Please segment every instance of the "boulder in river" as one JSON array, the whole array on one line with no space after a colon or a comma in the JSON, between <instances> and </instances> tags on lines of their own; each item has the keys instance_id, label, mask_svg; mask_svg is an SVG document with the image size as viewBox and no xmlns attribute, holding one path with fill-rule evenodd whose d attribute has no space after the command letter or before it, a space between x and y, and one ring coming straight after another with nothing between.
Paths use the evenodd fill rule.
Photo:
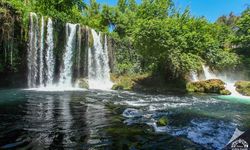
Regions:
<instances>
[{"instance_id":1,"label":"boulder in river","mask_svg":"<svg viewBox=\"0 0 250 150\"><path fill-rule=\"evenodd\" d=\"M243 95L248 96L250 96L250 81L237 81L235 84L236 90Z\"/></svg>"},{"instance_id":2,"label":"boulder in river","mask_svg":"<svg viewBox=\"0 0 250 150\"><path fill-rule=\"evenodd\" d=\"M159 119L157 122L157 126L164 126L168 125L168 121L169 122L167 117L164 116L160 118Z\"/></svg>"},{"instance_id":3,"label":"boulder in river","mask_svg":"<svg viewBox=\"0 0 250 150\"><path fill-rule=\"evenodd\" d=\"M187 83L186 88L188 92L192 92L209 93L214 93L224 95L230 95L231 93L230 91L226 90L225 85L225 84L222 80L218 79L210 79L208 80L199 81L195 82L191 82Z\"/></svg>"}]
</instances>

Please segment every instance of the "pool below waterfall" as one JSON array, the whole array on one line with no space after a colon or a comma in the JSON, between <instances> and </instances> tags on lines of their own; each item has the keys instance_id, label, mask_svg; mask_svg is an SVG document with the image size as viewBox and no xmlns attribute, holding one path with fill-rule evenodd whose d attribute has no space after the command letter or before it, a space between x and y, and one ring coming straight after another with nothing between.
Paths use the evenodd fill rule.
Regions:
<instances>
[{"instance_id":1,"label":"pool below waterfall","mask_svg":"<svg viewBox=\"0 0 250 150\"><path fill-rule=\"evenodd\" d=\"M186 149L190 148L199 149L222 149L229 141L236 130L245 131L250 128L250 100L246 99L240 99L228 96L206 95L168 94L164 95L156 95L128 92L89 90L63 91L40 91L17 89L4 89L0 91L0 149L14 148L35 149L42 147L46 149L152 149ZM169 120L166 126L160 126L156 123L161 117L165 117Z\"/></svg>"}]
</instances>

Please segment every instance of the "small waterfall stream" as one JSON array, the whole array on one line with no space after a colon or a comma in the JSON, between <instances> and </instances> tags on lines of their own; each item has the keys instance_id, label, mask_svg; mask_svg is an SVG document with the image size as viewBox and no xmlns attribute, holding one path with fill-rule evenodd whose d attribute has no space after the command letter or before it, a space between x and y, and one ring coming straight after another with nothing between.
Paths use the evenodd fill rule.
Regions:
<instances>
[{"instance_id":1,"label":"small waterfall stream","mask_svg":"<svg viewBox=\"0 0 250 150\"><path fill-rule=\"evenodd\" d=\"M63 86L72 87L72 63L73 65L72 59L73 53L73 49L75 49L76 31L77 24L71 24L67 23L66 26L66 33L67 39L66 46L66 50L63 57L63 66L62 71L60 75L59 86Z\"/></svg>"},{"instance_id":2,"label":"small waterfall stream","mask_svg":"<svg viewBox=\"0 0 250 150\"><path fill-rule=\"evenodd\" d=\"M236 89L234 85L234 84L236 81L229 80L227 77L218 75L217 77L213 72L212 72L208 66L203 65L202 67L203 69L204 75L206 80L211 79L220 79L226 83L225 85L226 89L230 91L232 96L242 97L242 95L236 91Z\"/></svg>"},{"instance_id":3,"label":"small waterfall stream","mask_svg":"<svg viewBox=\"0 0 250 150\"><path fill-rule=\"evenodd\" d=\"M52 86L53 84L54 70L55 64L53 51L54 47L53 34L53 23L51 19L49 17L47 27L47 35L46 44L47 46L45 60L46 60L45 62L47 69L45 73L47 78L46 86Z\"/></svg>"},{"instance_id":4,"label":"small waterfall stream","mask_svg":"<svg viewBox=\"0 0 250 150\"><path fill-rule=\"evenodd\" d=\"M216 77L216 75L212 72L211 71L209 67L204 65L202 65L203 70L204 74L206 80L211 79L218 79L218 77Z\"/></svg>"},{"instance_id":5,"label":"small waterfall stream","mask_svg":"<svg viewBox=\"0 0 250 150\"><path fill-rule=\"evenodd\" d=\"M39 85L41 86L45 85L43 83L44 78L43 80L44 73L43 75L44 72L43 70L44 68L44 63L43 59L44 53L44 17L42 17L41 20L41 28L40 37L40 41L39 56Z\"/></svg>"},{"instance_id":6,"label":"small waterfall stream","mask_svg":"<svg viewBox=\"0 0 250 150\"><path fill-rule=\"evenodd\" d=\"M110 77L109 72L110 72L108 56L107 45L107 39L105 35L104 42L104 46L102 45L101 40L101 36L100 32L99 34L94 30L92 28L91 32L93 37L94 43L93 48L89 48L88 57L89 62L88 65L88 74L89 84L89 88L94 89L111 89L111 88L113 84L110 80Z\"/></svg>"},{"instance_id":7,"label":"small waterfall stream","mask_svg":"<svg viewBox=\"0 0 250 150\"><path fill-rule=\"evenodd\" d=\"M28 77L27 76L28 83L28 87L31 88L36 87L37 78L38 68L37 70L38 65L37 62L38 44L38 38L39 34L38 27L39 29L38 20L38 16L34 13L30 13L30 23L29 32L29 36L30 42L29 40L28 57Z\"/></svg>"}]
</instances>

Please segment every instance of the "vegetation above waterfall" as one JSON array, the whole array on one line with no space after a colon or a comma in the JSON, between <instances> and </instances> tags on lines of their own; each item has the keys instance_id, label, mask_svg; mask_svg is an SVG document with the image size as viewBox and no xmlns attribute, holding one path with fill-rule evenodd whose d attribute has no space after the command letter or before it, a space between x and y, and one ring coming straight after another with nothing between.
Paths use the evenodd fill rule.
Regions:
<instances>
[{"instance_id":1,"label":"vegetation above waterfall","mask_svg":"<svg viewBox=\"0 0 250 150\"><path fill-rule=\"evenodd\" d=\"M22 68L19 64L23 64L24 56L20 55L25 47L17 46L17 41L13 41L16 34L20 35L19 39L27 40L28 20L29 12L34 12L41 16L47 16L65 22L77 23L89 26L100 31L108 33L113 40L115 52L115 66L113 73L119 76L124 75L147 73L160 77L167 81L186 80L191 72L200 72L202 69L202 64L206 64L217 70L243 71L248 77L250 74L250 36L250 8L247 8L240 16L236 16L232 13L228 16L222 16L214 23L209 22L203 17L198 18L191 15L188 7L182 12L177 9L172 0L142 0L140 4L133 0L119 0L116 6L102 5L93 0L88 3L81 0L59 0L2 0L0 7L0 13L4 14L2 19L7 23L0 25L1 32L0 35L1 48L5 50L0 52L0 72L6 72L6 70L18 71ZM21 22L20 32L12 30ZM20 16L16 18L12 16Z\"/></svg>"}]
</instances>

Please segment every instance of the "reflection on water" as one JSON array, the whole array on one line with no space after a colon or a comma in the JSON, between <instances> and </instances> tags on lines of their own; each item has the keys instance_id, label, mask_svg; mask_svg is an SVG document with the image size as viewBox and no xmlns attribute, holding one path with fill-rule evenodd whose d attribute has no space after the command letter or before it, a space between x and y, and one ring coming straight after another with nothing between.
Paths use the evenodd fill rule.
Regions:
<instances>
[{"instance_id":1,"label":"reflection on water","mask_svg":"<svg viewBox=\"0 0 250 150\"><path fill-rule=\"evenodd\" d=\"M0 125L0 148L14 148L35 149L39 148L52 149L84 149L95 148L114 149L121 144L124 149L124 144L131 148L140 149L140 147L160 148L157 146L175 145L178 136L188 141L189 145L197 144L196 146L204 149L216 148L214 149L222 148L224 143L228 141L226 139L215 142L224 137L229 139L236 127L245 130L250 128L250 105L246 103L237 103L209 96L175 95L149 95L125 92L103 91L79 91L57 92L46 92L15 90L2 90L0 93L0 116L1 120ZM154 121L161 116L167 116L169 119L169 126L160 128L155 126ZM129 115L129 119L126 119L126 115L122 114L126 108L130 108L136 112L140 112L138 117ZM161 135L152 134L152 127L157 131L161 131ZM116 109L107 107L108 104L115 105ZM208 143L200 139L211 139ZM185 145L179 144L180 148ZM118 113L115 116L114 112Z\"/></svg>"}]
</instances>

